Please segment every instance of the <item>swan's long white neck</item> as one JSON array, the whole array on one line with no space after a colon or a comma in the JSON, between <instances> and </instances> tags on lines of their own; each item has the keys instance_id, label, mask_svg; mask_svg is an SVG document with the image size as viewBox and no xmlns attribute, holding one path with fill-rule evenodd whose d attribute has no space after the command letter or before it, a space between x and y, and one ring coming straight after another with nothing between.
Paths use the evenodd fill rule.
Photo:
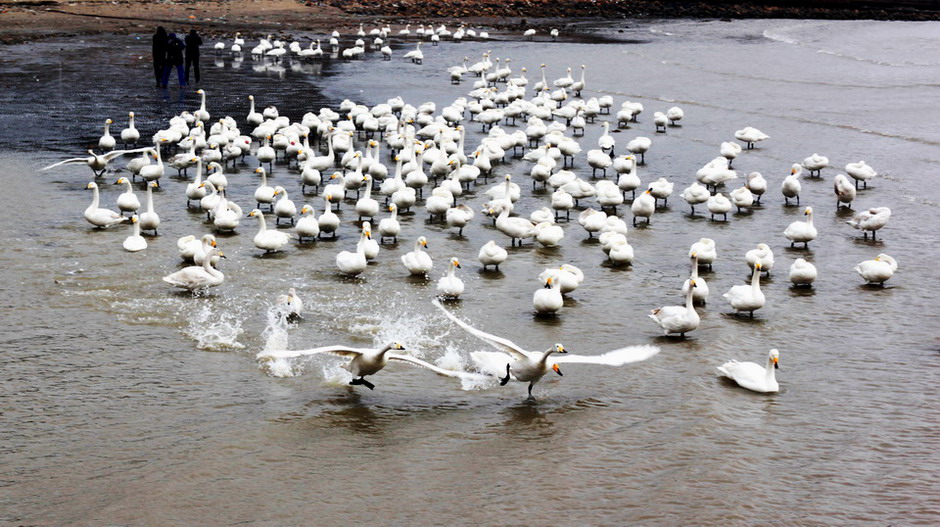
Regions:
<instances>
[{"instance_id":1,"label":"swan's long white neck","mask_svg":"<svg viewBox=\"0 0 940 527\"><path fill-rule=\"evenodd\" d=\"M449 278L453 278L455 277L456 267L452 262L451 264L448 271L448 276Z\"/></svg>"},{"instance_id":2,"label":"swan's long white neck","mask_svg":"<svg viewBox=\"0 0 940 527\"><path fill-rule=\"evenodd\" d=\"M153 196L152 192L153 186L149 184L147 186L147 199L148 213L153 213Z\"/></svg>"},{"instance_id":3,"label":"swan's long white neck","mask_svg":"<svg viewBox=\"0 0 940 527\"><path fill-rule=\"evenodd\" d=\"M768 356L767 363L766 362L765 380L768 384L775 383L775 369L773 359L771 356Z\"/></svg>"},{"instance_id":4,"label":"swan's long white neck","mask_svg":"<svg viewBox=\"0 0 940 527\"><path fill-rule=\"evenodd\" d=\"M133 224L133 236L138 238L141 234L140 224L139 221L134 221Z\"/></svg>"},{"instance_id":5,"label":"swan's long white neck","mask_svg":"<svg viewBox=\"0 0 940 527\"><path fill-rule=\"evenodd\" d=\"M260 173L262 180L262 185L260 186L267 186L266 177L266 171L262 168L260 172Z\"/></svg>"},{"instance_id":6,"label":"swan's long white neck","mask_svg":"<svg viewBox=\"0 0 940 527\"><path fill-rule=\"evenodd\" d=\"M200 94L201 96L201 105L200 110L205 112L206 108L206 95L204 91Z\"/></svg>"},{"instance_id":7,"label":"swan's long white neck","mask_svg":"<svg viewBox=\"0 0 940 527\"><path fill-rule=\"evenodd\" d=\"M751 280L752 289L755 293L760 291L760 269L755 265L752 276L752 282Z\"/></svg>"},{"instance_id":8,"label":"swan's long white neck","mask_svg":"<svg viewBox=\"0 0 940 527\"><path fill-rule=\"evenodd\" d=\"M698 258L697 253L692 259L692 271L691 280L696 280L699 278L698 267Z\"/></svg>"},{"instance_id":9,"label":"swan's long white neck","mask_svg":"<svg viewBox=\"0 0 940 527\"><path fill-rule=\"evenodd\" d=\"M686 296L686 307L690 312L694 309L693 306L693 293L694 287L690 282L690 286Z\"/></svg>"},{"instance_id":10,"label":"swan's long white neck","mask_svg":"<svg viewBox=\"0 0 940 527\"><path fill-rule=\"evenodd\" d=\"M195 179L193 184L197 187L202 183L202 175L203 170L202 165L202 161L201 157L197 159L196 164L197 170Z\"/></svg>"},{"instance_id":11,"label":"swan's long white neck","mask_svg":"<svg viewBox=\"0 0 940 527\"><path fill-rule=\"evenodd\" d=\"M393 220L397 220L398 208L396 207L392 209L390 217Z\"/></svg>"},{"instance_id":12,"label":"swan's long white neck","mask_svg":"<svg viewBox=\"0 0 940 527\"><path fill-rule=\"evenodd\" d=\"M372 187L372 182L371 177L364 182L365 190L363 199L367 200L371 199Z\"/></svg>"},{"instance_id":13,"label":"swan's long white neck","mask_svg":"<svg viewBox=\"0 0 940 527\"><path fill-rule=\"evenodd\" d=\"M105 136L110 135L109 133L110 123L109 123L106 121L104 125L104 134Z\"/></svg>"},{"instance_id":14,"label":"swan's long white neck","mask_svg":"<svg viewBox=\"0 0 940 527\"><path fill-rule=\"evenodd\" d=\"M93 200L89 208L90 209L97 209L99 206L99 191L97 186L93 186L95 187L92 187L93 193Z\"/></svg>"},{"instance_id":15,"label":"swan's long white neck","mask_svg":"<svg viewBox=\"0 0 940 527\"><path fill-rule=\"evenodd\" d=\"M266 222L263 213L259 211L257 214L258 219L259 223L259 234L267 232L266 231Z\"/></svg>"},{"instance_id":16,"label":"swan's long white neck","mask_svg":"<svg viewBox=\"0 0 940 527\"><path fill-rule=\"evenodd\" d=\"M254 98L251 98L250 101L250 109L249 113L252 114L256 113L255 106Z\"/></svg>"},{"instance_id":17,"label":"swan's long white neck","mask_svg":"<svg viewBox=\"0 0 940 527\"><path fill-rule=\"evenodd\" d=\"M813 226L813 214L812 212L808 212L807 215L806 224L811 227Z\"/></svg>"},{"instance_id":18,"label":"swan's long white neck","mask_svg":"<svg viewBox=\"0 0 940 527\"><path fill-rule=\"evenodd\" d=\"M416 241L415 244L415 251L416 253L420 253L423 252L423 247L420 241Z\"/></svg>"},{"instance_id":19,"label":"swan's long white neck","mask_svg":"<svg viewBox=\"0 0 940 527\"><path fill-rule=\"evenodd\" d=\"M126 178L124 178L124 185L126 188L126 193L132 193L133 191L132 186L130 182L131 181Z\"/></svg>"},{"instance_id":20,"label":"swan's long white neck","mask_svg":"<svg viewBox=\"0 0 940 527\"><path fill-rule=\"evenodd\" d=\"M135 122L134 120L135 118L133 114L130 114L129 117L129 128L131 129L135 129Z\"/></svg>"}]
</instances>

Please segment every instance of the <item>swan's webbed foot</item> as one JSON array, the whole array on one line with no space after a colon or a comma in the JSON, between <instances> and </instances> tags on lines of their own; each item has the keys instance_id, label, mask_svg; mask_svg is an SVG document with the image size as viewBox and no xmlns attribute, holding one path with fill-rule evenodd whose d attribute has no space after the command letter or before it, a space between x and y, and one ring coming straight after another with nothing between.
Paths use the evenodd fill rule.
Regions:
<instances>
[{"instance_id":1,"label":"swan's webbed foot","mask_svg":"<svg viewBox=\"0 0 940 527\"><path fill-rule=\"evenodd\" d=\"M507 364L506 369L506 376L502 378L500 378L500 386L504 386L509 382L510 378L510 364ZM530 387L530 392L531 390L531 385Z\"/></svg>"},{"instance_id":2,"label":"swan's webbed foot","mask_svg":"<svg viewBox=\"0 0 940 527\"><path fill-rule=\"evenodd\" d=\"M361 385L371 390L374 390L375 385L366 380L362 376L358 379L354 379L349 382L349 384L354 386L357 385Z\"/></svg>"}]
</instances>

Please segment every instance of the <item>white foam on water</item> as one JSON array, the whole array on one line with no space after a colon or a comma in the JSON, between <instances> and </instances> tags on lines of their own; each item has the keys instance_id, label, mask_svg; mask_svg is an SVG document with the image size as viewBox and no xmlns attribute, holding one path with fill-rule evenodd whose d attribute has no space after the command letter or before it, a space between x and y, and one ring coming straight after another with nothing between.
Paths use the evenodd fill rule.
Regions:
<instances>
[{"instance_id":1,"label":"white foam on water","mask_svg":"<svg viewBox=\"0 0 940 527\"><path fill-rule=\"evenodd\" d=\"M264 341L263 352L287 350L289 342L288 329L288 322L282 311L275 306L266 310L266 326L262 332L262 337ZM302 363L283 358L279 358L268 362L263 365L269 375L280 378L293 377L302 373Z\"/></svg>"},{"instance_id":2,"label":"white foam on water","mask_svg":"<svg viewBox=\"0 0 940 527\"><path fill-rule=\"evenodd\" d=\"M239 319L236 314L223 312L215 312L209 304L203 306L189 317L189 325L184 333L196 341L198 349L209 351L225 351L235 349L244 349L244 345L238 342L238 338L243 332L242 326L243 320Z\"/></svg>"}]
</instances>

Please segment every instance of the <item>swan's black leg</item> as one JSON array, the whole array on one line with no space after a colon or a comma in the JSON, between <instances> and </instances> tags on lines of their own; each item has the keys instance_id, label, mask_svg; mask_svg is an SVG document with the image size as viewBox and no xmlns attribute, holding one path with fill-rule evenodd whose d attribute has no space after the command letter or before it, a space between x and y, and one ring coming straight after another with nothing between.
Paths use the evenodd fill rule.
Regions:
<instances>
[{"instance_id":1,"label":"swan's black leg","mask_svg":"<svg viewBox=\"0 0 940 527\"><path fill-rule=\"evenodd\" d=\"M534 385L534 381L529 384L528 391L528 396L531 400L533 398L532 393L532 389Z\"/></svg>"},{"instance_id":2,"label":"swan's black leg","mask_svg":"<svg viewBox=\"0 0 940 527\"><path fill-rule=\"evenodd\" d=\"M362 376L358 379L354 379L350 381L349 385L361 385L371 390L374 390L375 385L366 380Z\"/></svg>"},{"instance_id":3,"label":"swan's black leg","mask_svg":"<svg viewBox=\"0 0 940 527\"><path fill-rule=\"evenodd\" d=\"M506 369L506 376L502 378L500 378L500 386L504 386L509 382L510 378L510 364L507 364ZM531 387L530 385L530 389L531 391Z\"/></svg>"}]
</instances>

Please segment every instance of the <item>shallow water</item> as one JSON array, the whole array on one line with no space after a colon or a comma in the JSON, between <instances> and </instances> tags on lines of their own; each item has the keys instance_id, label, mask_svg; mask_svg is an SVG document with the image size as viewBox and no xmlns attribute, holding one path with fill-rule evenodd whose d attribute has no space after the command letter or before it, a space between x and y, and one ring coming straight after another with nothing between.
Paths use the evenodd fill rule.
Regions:
<instances>
[{"instance_id":1,"label":"shallow water","mask_svg":"<svg viewBox=\"0 0 940 527\"><path fill-rule=\"evenodd\" d=\"M0 68L9 88L0 93L0 171L9 207L1 219L4 308L0 521L13 524L379 523L388 524L617 524L936 524L938 442L936 428L938 325L935 296L923 278L935 276L937 193L931 182L940 164L935 93L940 81L940 31L931 23L787 21L657 21L598 31L597 43L491 41L425 46L426 63L416 67L399 59L412 45L399 43L396 60L277 66L204 57L205 88L213 118L228 114L243 122L248 93L295 119L348 97L371 106L399 94L414 105L433 100L440 108L470 90L470 82L451 87L445 69L489 49L536 77L541 62L550 81L585 63L589 96L607 94L644 103L640 122L616 134L618 148L639 134L654 139L639 176L646 183L662 176L676 182L676 192L647 228L630 229L637 258L631 268L609 268L598 244L573 220L560 248L515 247L499 273L481 273L475 253L488 239L507 240L478 214L462 238L419 213L402 217L403 233L358 280L341 279L334 271L334 255L355 246L353 202L344 203L340 236L261 258L251 241L257 226L246 217L236 235L220 237L226 284L199 298L171 291L159 278L177 268L176 238L204 232L201 215L184 209L184 182L168 174L155 198L162 229L143 254L121 251L126 228L94 232L80 216L88 201L89 170L80 164L38 174L38 168L94 146L107 116L123 129L126 111L134 110L145 138L177 112L198 106L195 94L152 89L145 42L122 36L12 46ZM451 324L429 303L448 257L459 256L467 291L451 308L471 323L536 350L561 341L573 352L591 354L631 344L656 343L664 351L649 361L614 369L572 366L535 386L536 401L526 401L524 384L463 391L458 382L400 365L372 377L376 391L349 388L338 360L324 357L263 368L253 359L260 349L296 349L338 343L363 347L398 339L421 358L455 367L486 346ZM734 161L739 174L760 170L770 183L763 206L720 223L689 215L678 194L734 131L750 124L772 137ZM712 293L700 327L685 340L664 339L646 315L651 308L683 302L678 290L688 272L687 247L702 236L716 239L720 258L706 278ZM894 214L876 242L862 240L835 209L830 182L840 167L862 158L880 172L853 207L890 206ZM789 249L781 232L803 209L783 206L778 189L791 164L815 152L831 158L821 180L803 178L802 204L813 206L820 235L809 251ZM742 254L760 242L770 243L777 257L772 277L761 281L768 303L753 320L731 316L721 293L749 278ZM530 300L542 268L567 262L580 266L587 278L554 320L533 317ZM780 394L754 395L716 377L714 367L731 358L763 362L770 347L781 349ZM883 289L864 286L852 267L882 252L895 256L901 268ZM436 266L429 281L410 279L398 260L423 233ZM274 298L293 285L307 304L304 320L284 327L268 314ZM530 163L516 160L494 171L513 174L524 190L515 210L530 213L550 195L527 185ZM821 275L812 291L791 290L785 271L798 256L814 262ZM252 162L228 173L232 198L248 210L256 182ZM651 114L677 104L687 112L681 126L655 135ZM272 181L302 203L296 172L277 164ZM113 206L117 173L101 177L103 206ZM480 125L468 122L467 152L480 141ZM600 124L588 127L583 150L595 147ZM484 185L463 200L479 211ZM591 176L582 153L575 170ZM306 199L321 210L322 197Z\"/></svg>"}]
</instances>

